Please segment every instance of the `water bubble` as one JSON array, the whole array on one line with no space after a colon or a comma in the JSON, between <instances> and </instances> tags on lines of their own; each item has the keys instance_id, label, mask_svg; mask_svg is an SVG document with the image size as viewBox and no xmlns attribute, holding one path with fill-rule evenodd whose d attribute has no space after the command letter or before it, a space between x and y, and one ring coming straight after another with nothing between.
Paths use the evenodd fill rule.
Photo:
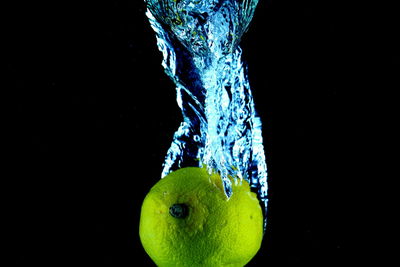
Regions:
<instances>
[{"instance_id":1,"label":"water bubble","mask_svg":"<svg viewBox=\"0 0 400 267\"><path fill-rule=\"evenodd\" d=\"M193 139L195 142L199 142L200 140L200 136L199 135L195 135L194 134Z\"/></svg>"}]
</instances>

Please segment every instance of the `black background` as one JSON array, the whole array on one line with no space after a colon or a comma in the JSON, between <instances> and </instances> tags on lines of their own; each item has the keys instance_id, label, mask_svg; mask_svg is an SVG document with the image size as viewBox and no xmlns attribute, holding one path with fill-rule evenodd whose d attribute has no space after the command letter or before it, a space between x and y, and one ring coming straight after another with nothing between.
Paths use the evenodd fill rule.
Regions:
<instances>
[{"instance_id":1,"label":"black background","mask_svg":"<svg viewBox=\"0 0 400 267\"><path fill-rule=\"evenodd\" d=\"M164 157L181 119L180 111L176 103L174 85L163 72L154 34L149 25L142 0L83 3L60 2L42 3L15 3L3 10L10 15L6 25L7 89L12 95L2 100L11 105L6 114L11 124L7 128L11 135L7 142L12 148L7 156L12 171L5 175L10 184L3 187L8 195L5 203L11 213L7 217L11 225L5 231L11 235L9 246L12 263L31 266L35 263L45 265L80 264L134 266L154 266L142 247L137 233L141 203L151 186L158 181ZM264 142L269 172L269 197L268 226L261 250L248 266L296 266L313 265L322 266L369 262L375 257L371 230L363 214L368 209L373 209L373 204L361 196L365 182L358 159L366 150L362 128L367 117L373 123L374 117L365 114L363 97L366 93L364 85L374 82L374 77L363 73L370 60L364 57L368 49L363 46L365 29L373 26L359 10L350 8L344 1L313 1L269 0L260 2L253 21L242 43L257 111L262 118ZM398 57L393 57L392 64L398 64Z\"/></svg>"}]
</instances>

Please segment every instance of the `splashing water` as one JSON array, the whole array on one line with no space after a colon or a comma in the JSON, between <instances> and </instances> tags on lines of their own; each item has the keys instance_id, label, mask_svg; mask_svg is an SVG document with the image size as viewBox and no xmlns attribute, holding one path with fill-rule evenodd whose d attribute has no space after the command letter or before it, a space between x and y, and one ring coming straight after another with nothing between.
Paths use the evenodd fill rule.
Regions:
<instances>
[{"instance_id":1,"label":"splashing water","mask_svg":"<svg viewBox=\"0 0 400 267\"><path fill-rule=\"evenodd\" d=\"M243 34L247 29L254 13L258 0L147 0L147 16L156 34L158 47L163 55L163 66L167 74L177 86L177 101L183 115L183 121L174 135L173 140L163 165L162 177L177 169L190 166L207 166L209 172L216 171L221 175L226 195L230 197L232 193L230 177L234 177L236 183L245 178L256 191L266 211L267 204L267 169L262 141L261 122L256 113L247 75L241 59L241 50L238 44Z\"/></svg>"}]
</instances>

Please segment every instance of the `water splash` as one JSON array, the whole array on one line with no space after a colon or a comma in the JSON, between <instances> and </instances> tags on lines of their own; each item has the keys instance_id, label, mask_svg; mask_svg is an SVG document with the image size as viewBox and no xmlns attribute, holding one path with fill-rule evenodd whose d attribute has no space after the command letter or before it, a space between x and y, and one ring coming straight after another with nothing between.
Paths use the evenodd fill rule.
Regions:
<instances>
[{"instance_id":1,"label":"water splash","mask_svg":"<svg viewBox=\"0 0 400 267\"><path fill-rule=\"evenodd\" d=\"M183 121L174 135L173 140L163 165L162 178L172 171L183 167L194 166L201 167L205 164L209 171L217 171L221 176L226 194L229 198L232 193L230 177L235 177L235 183L245 178L257 193L266 211L267 203L267 169L262 141L261 122L255 111L254 104L246 71L241 59L241 50L238 45L243 34L247 30L259 0L147 0L147 15L151 25L156 33L158 47L163 55L163 66L167 74L176 84L178 104L183 113Z\"/></svg>"}]
</instances>

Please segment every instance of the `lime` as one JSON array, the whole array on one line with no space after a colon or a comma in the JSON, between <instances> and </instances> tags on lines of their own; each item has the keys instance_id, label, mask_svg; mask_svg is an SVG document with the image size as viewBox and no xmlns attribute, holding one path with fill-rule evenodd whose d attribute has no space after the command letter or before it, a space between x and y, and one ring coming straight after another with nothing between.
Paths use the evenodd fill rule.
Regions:
<instances>
[{"instance_id":1,"label":"lime","mask_svg":"<svg viewBox=\"0 0 400 267\"><path fill-rule=\"evenodd\" d=\"M243 266L251 260L260 248L263 234L263 215L256 194L250 191L249 184L244 180L232 183L233 194L229 199L225 196L221 179L218 174L209 174L205 168L187 167L171 173L156 183L144 199L141 212L139 232L141 241L145 250L154 262L159 266Z\"/></svg>"}]
</instances>

